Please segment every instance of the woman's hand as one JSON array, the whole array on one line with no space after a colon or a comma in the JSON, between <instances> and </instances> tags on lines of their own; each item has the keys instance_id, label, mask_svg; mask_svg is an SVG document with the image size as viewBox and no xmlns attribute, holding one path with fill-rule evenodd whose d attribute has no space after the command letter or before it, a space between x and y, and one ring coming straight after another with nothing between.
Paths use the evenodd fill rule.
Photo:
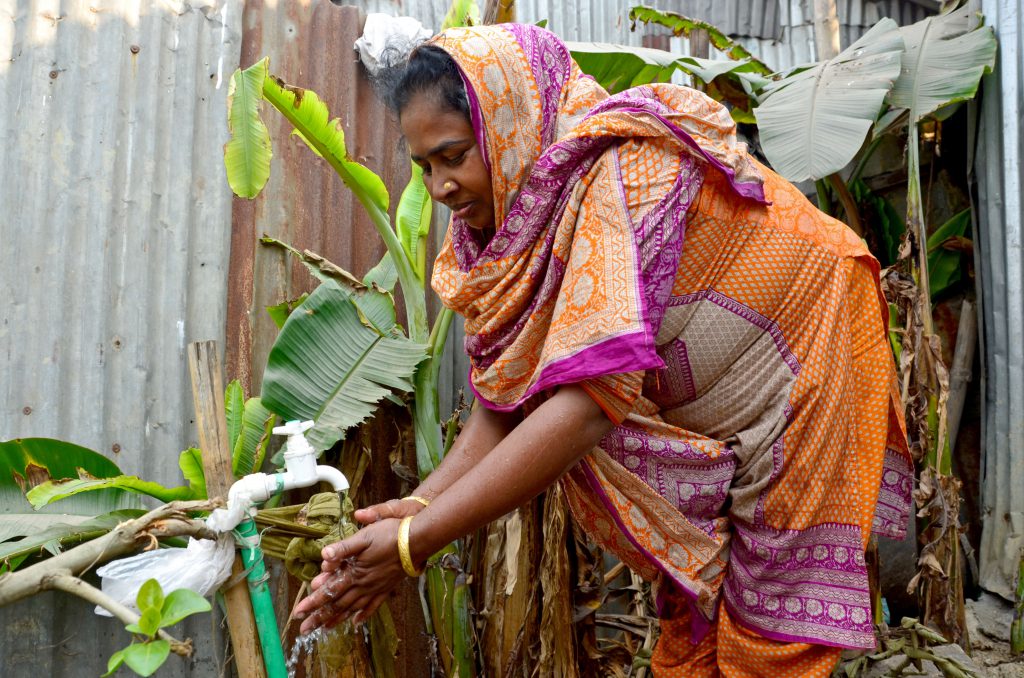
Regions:
<instances>
[{"instance_id":1,"label":"woman's hand","mask_svg":"<svg viewBox=\"0 0 1024 678\"><path fill-rule=\"evenodd\" d=\"M393 589L407 576L402 568L397 547L399 520L391 518L382 518L362 529L353 536L324 548L322 571L311 583L312 593L296 605L293 614L304 620L300 628L303 634L322 626L331 627L357 613L355 621L360 623L370 617ZM401 504L419 504L404 500Z\"/></svg>"},{"instance_id":2,"label":"woman's hand","mask_svg":"<svg viewBox=\"0 0 1024 678\"><path fill-rule=\"evenodd\" d=\"M407 499L396 499L357 510L352 514L355 520L362 524L367 525L391 518L400 519L409 516L415 516L424 508L423 504L415 500Z\"/></svg>"}]
</instances>

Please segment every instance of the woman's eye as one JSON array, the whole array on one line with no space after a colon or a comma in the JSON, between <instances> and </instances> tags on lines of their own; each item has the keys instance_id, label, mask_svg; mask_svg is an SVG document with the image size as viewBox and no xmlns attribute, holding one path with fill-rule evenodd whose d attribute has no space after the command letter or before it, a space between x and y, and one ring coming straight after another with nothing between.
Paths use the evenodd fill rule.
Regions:
<instances>
[{"instance_id":1,"label":"woman's eye","mask_svg":"<svg viewBox=\"0 0 1024 678\"><path fill-rule=\"evenodd\" d=\"M447 162L450 166L455 166L459 164L464 160L466 153L464 152L453 157L448 159Z\"/></svg>"}]
</instances>

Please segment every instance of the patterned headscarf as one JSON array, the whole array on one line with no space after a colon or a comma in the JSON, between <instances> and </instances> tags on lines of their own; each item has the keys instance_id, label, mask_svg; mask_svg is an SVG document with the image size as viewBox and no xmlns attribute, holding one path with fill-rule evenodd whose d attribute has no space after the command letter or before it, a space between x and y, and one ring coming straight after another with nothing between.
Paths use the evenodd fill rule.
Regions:
<instances>
[{"instance_id":1,"label":"patterned headscarf","mask_svg":"<svg viewBox=\"0 0 1024 678\"><path fill-rule=\"evenodd\" d=\"M704 168L709 164L724 172L739 195L763 200L762 179L735 137L735 125L724 107L693 90L666 85L637 88L612 97L577 67L564 44L551 32L532 26L510 24L448 30L432 40L458 64L466 86L473 126L491 174L497 231L488 243L463 221L453 218L431 282L445 304L466 318L466 349L472 361L471 385L484 403L493 409L513 409L543 389L611 374L644 370L663 365L654 350L654 340L681 250L687 208L699 190ZM613 147L624 139L670 139L684 157L672 190L636 224L632 223Z\"/></svg>"}]
</instances>

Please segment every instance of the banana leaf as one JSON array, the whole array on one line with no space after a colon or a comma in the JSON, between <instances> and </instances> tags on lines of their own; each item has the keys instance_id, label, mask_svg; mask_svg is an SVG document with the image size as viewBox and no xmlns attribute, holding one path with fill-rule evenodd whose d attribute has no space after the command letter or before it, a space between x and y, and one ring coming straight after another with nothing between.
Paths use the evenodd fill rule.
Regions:
<instances>
[{"instance_id":1,"label":"banana leaf","mask_svg":"<svg viewBox=\"0 0 1024 678\"><path fill-rule=\"evenodd\" d=\"M137 518L146 512L141 509L122 509L95 516L50 516L54 518L67 518L65 522L54 523L41 530L37 530L20 540L0 542L0 561L5 561L13 565L10 569L14 569L17 562L26 557L38 554L44 551L56 556L64 547L102 536L123 522Z\"/></svg>"},{"instance_id":2,"label":"banana leaf","mask_svg":"<svg viewBox=\"0 0 1024 678\"><path fill-rule=\"evenodd\" d=\"M962 250L944 247L948 241L961 239L969 232L971 221L971 210L968 208L954 216L930 235L927 241L929 274L929 293L934 301L962 279Z\"/></svg>"},{"instance_id":3,"label":"banana leaf","mask_svg":"<svg viewBox=\"0 0 1024 678\"><path fill-rule=\"evenodd\" d=\"M768 66L756 58L744 47L727 36L717 27L706 22L690 18L673 12L663 11L643 5L633 7L630 11L629 16L634 28L638 21L649 24L653 23L671 29L676 36L684 35L688 37L693 30L702 30L706 32L710 43L718 50L735 60L749 60L755 67L757 72L764 76L770 76L773 72Z\"/></svg>"},{"instance_id":4,"label":"banana leaf","mask_svg":"<svg viewBox=\"0 0 1024 678\"><path fill-rule=\"evenodd\" d=\"M244 406L240 433L236 440L232 453L233 469L234 476L238 478L257 472L261 469L272 434L276 414L264 406L260 398L251 398L246 401Z\"/></svg>"},{"instance_id":5,"label":"banana leaf","mask_svg":"<svg viewBox=\"0 0 1024 678\"><path fill-rule=\"evenodd\" d=\"M244 392L240 383L237 379L230 382L225 391L225 413L229 447L233 449L236 442L241 432L245 401Z\"/></svg>"},{"instance_id":6,"label":"banana leaf","mask_svg":"<svg viewBox=\"0 0 1024 678\"><path fill-rule=\"evenodd\" d=\"M709 94L745 110L750 109L750 99L756 100L756 94L772 80L763 75L759 66L752 59L730 60L716 60L687 56L680 57L664 50L596 42L566 42L571 54L583 72L591 76L609 92L614 93L633 87L658 82L668 82L677 70L693 75L708 86L715 82L722 95L717 97L709 88Z\"/></svg>"},{"instance_id":7,"label":"banana leaf","mask_svg":"<svg viewBox=\"0 0 1024 678\"><path fill-rule=\"evenodd\" d=\"M121 490L111 489L67 502L58 507L51 507L34 511L24 494L31 489L53 479L88 477L112 477L122 473L116 464L99 453L68 442L45 438L26 438L0 442L0 541L32 534L57 522L80 522L88 517L119 509L138 506L136 500Z\"/></svg>"},{"instance_id":8,"label":"banana leaf","mask_svg":"<svg viewBox=\"0 0 1024 678\"><path fill-rule=\"evenodd\" d=\"M422 179L422 169L417 163L411 163L411 177L399 200L396 212L396 232L420 282L424 280L426 269L426 239L429 233L432 214L432 203Z\"/></svg>"},{"instance_id":9,"label":"banana leaf","mask_svg":"<svg viewBox=\"0 0 1024 678\"><path fill-rule=\"evenodd\" d=\"M997 45L993 30L989 27L972 28L972 20L975 14L968 5L958 10L927 18L912 25L899 29L906 47L902 70L889 96L889 104L895 108L909 109L912 124L950 104L971 99L975 96L981 76L993 69Z\"/></svg>"},{"instance_id":10,"label":"banana leaf","mask_svg":"<svg viewBox=\"0 0 1024 678\"><path fill-rule=\"evenodd\" d=\"M113 490L125 490L132 493L151 496L166 504L172 501L202 499L206 498L205 478L202 471L201 452L195 448L191 448L179 454L179 467L190 485L169 488L155 482L143 480L135 476L122 475L104 478L95 478L86 473L81 473L78 478L53 480L42 483L31 489L25 496L35 509L39 509L53 503L83 494L94 494L98 492Z\"/></svg>"},{"instance_id":11,"label":"banana leaf","mask_svg":"<svg viewBox=\"0 0 1024 678\"><path fill-rule=\"evenodd\" d=\"M224 148L224 159L229 185L237 196L251 199L259 194L269 178L272 153L269 133L260 116L260 104L263 97L262 90L267 74L268 62L264 60L243 71L236 71L230 81L227 98L229 111L228 124L230 139Z\"/></svg>"},{"instance_id":12,"label":"banana leaf","mask_svg":"<svg viewBox=\"0 0 1024 678\"><path fill-rule=\"evenodd\" d=\"M326 450L343 437L347 429L363 421L375 411L376 404L392 390L411 391L413 386L411 379L416 367L426 356L427 346L406 339L387 327L378 327L364 321L349 293L331 280L321 284L284 325L270 353L263 381L261 399L266 407L286 420L313 420L317 423L307 434L308 441L319 451Z\"/></svg>"},{"instance_id":13,"label":"banana leaf","mask_svg":"<svg viewBox=\"0 0 1024 678\"><path fill-rule=\"evenodd\" d=\"M842 169L854 158L875 122L886 95L899 75L903 42L896 24L892 19L882 19L855 43L833 58L768 85L762 97L761 105L754 110L759 127L761 145L773 168L792 182L823 178Z\"/></svg>"}]
</instances>

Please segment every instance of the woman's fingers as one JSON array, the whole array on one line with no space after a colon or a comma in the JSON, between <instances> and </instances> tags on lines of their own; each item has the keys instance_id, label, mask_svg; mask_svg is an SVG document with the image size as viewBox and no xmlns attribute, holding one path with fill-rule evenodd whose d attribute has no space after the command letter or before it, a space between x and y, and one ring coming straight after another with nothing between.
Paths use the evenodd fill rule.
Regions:
<instances>
[{"instance_id":1,"label":"woman's fingers","mask_svg":"<svg viewBox=\"0 0 1024 678\"><path fill-rule=\"evenodd\" d=\"M360 609L353 621L357 624L367 621L387 598L387 593L382 593L372 598L371 601Z\"/></svg>"},{"instance_id":2,"label":"woman's fingers","mask_svg":"<svg viewBox=\"0 0 1024 678\"><path fill-rule=\"evenodd\" d=\"M355 520L365 525L371 524L390 518L401 518L418 513L424 507L417 501L392 499L383 503L370 506L363 509L356 510L353 514Z\"/></svg>"},{"instance_id":3,"label":"woman's fingers","mask_svg":"<svg viewBox=\"0 0 1024 678\"><path fill-rule=\"evenodd\" d=\"M348 538L327 546L322 550L321 555L324 560L325 565L331 561L338 563L348 558L356 556L361 552L367 548L369 544L364 531L360 531ZM337 569L336 565L331 569Z\"/></svg>"}]
</instances>

